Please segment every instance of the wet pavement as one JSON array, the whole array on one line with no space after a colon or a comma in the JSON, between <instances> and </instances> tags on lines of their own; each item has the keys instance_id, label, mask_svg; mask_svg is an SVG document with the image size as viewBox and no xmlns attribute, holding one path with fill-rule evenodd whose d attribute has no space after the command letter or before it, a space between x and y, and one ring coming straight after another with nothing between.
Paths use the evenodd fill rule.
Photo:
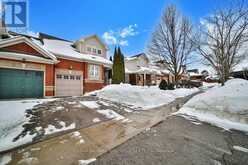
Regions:
<instances>
[{"instance_id":1,"label":"wet pavement","mask_svg":"<svg viewBox=\"0 0 248 165\"><path fill-rule=\"evenodd\" d=\"M143 132L130 140L107 153L102 155L94 162L90 165L248 165L248 153L235 149L234 145L243 148L248 148L248 135L244 133L232 130L233 131L226 131L220 128L196 121L190 121L181 117L171 116L169 118L149 130Z\"/></svg>"},{"instance_id":2,"label":"wet pavement","mask_svg":"<svg viewBox=\"0 0 248 165\"><path fill-rule=\"evenodd\" d=\"M4 156L11 160L8 164L19 164L23 165L30 164L63 165L78 164L79 160L86 160L98 157L103 154L120 145L144 131L166 119L170 114L170 113L174 112L185 103L185 102L192 97L190 96L184 98L178 99L170 104L150 110L144 111L138 111L134 109L125 109L128 107L120 106L115 107L123 108L122 112L125 118L121 120L115 120L115 119L97 123L89 127L83 128L76 131L52 138L21 148L17 149L5 154Z\"/></svg>"},{"instance_id":3,"label":"wet pavement","mask_svg":"<svg viewBox=\"0 0 248 165\"><path fill-rule=\"evenodd\" d=\"M17 141L27 135L34 135L33 141L30 143L24 144L24 146L58 136L80 129L86 128L96 124L110 120L106 115L103 115L97 112L97 110L111 110L116 112L124 116L127 114L136 110L131 107L127 105L116 103L106 100L90 96L85 97L68 97L55 99L52 101L39 104L35 106L31 109L27 109L25 114L28 121L22 125L24 129L20 134L13 139L13 141ZM94 102L99 106L96 108L90 108L80 103L86 101ZM16 147L21 148L22 146Z\"/></svg>"}]
</instances>

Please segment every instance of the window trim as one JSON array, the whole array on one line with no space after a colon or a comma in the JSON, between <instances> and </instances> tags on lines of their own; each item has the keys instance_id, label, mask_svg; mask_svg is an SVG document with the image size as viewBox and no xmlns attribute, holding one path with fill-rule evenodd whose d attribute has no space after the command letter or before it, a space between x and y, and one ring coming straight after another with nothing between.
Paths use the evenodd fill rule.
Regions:
<instances>
[{"instance_id":1,"label":"window trim","mask_svg":"<svg viewBox=\"0 0 248 165\"><path fill-rule=\"evenodd\" d=\"M95 54L97 53L97 49L96 48L92 48L92 53L96 53Z\"/></svg>"},{"instance_id":2,"label":"window trim","mask_svg":"<svg viewBox=\"0 0 248 165\"><path fill-rule=\"evenodd\" d=\"M92 53L90 52L92 52L92 48L90 46L86 46L87 53L88 52Z\"/></svg>"},{"instance_id":3,"label":"window trim","mask_svg":"<svg viewBox=\"0 0 248 165\"><path fill-rule=\"evenodd\" d=\"M102 55L102 51L103 50L99 49L97 50L97 54ZM99 52L100 52L100 53L99 54Z\"/></svg>"},{"instance_id":4,"label":"window trim","mask_svg":"<svg viewBox=\"0 0 248 165\"><path fill-rule=\"evenodd\" d=\"M92 80L100 80L101 76L101 75L100 71L101 73L100 65L92 64L88 64L88 71L89 79ZM94 71L91 70L92 68L93 70Z\"/></svg>"}]
</instances>

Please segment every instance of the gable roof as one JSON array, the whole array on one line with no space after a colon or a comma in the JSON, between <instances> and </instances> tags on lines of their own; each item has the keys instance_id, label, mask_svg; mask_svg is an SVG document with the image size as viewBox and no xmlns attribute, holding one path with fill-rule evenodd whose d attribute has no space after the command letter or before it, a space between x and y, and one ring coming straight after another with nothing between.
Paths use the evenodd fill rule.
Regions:
<instances>
[{"instance_id":1,"label":"gable roof","mask_svg":"<svg viewBox=\"0 0 248 165\"><path fill-rule=\"evenodd\" d=\"M12 45L24 42L36 50L43 55L55 61L55 63L58 62L56 57L58 57L70 60L88 62L99 64L103 64L104 66L108 67L112 66L112 62L109 60L102 57L78 52L74 47L74 42L70 41L50 35L43 33L39 33L39 38L31 36L25 34L21 34L13 32L10 32L10 38L6 39L0 41L0 48L3 47ZM86 38L90 38L94 36L88 36L90 37L86 37Z\"/></svg>"},{"instance_id":2,"label":"gable roof","mask_svg":"<svg viewBox=\"0 0 248 165\"><path fill-rule=\"evenodd\" d=\"M93 34L91 35L89 35L81 38L74 43L76 43L80 41L84 42L89 39L94 38L96 38L103 47L107 50L109 49L106 43L99 37L97 36L99 35Z\"/></svg>"},{"instance_id":3,"label":"gable roof","mask_svg":"<svg viewBox=\"0 0 248 165\"><path fill-rule=\"evenodd\" d=\"M26 37L30 39L33 38L39 40L39 38L31 35L19 33L11 31L8 31L9 36L15 37L16 36L21 36Z\"/></svg>"},{"instance_id":4,"label":"gable roof","mask_svg":"<svg viewBox=\"0 0 248 165\"><path fill-rule=\"evenodd\" d=\"M55 62L57 62L57 60L56 56L55 56L51 53L45 49L43 47L32 40L26 37L22 36L16 36L14 37L13 37L6 39L0 41L0 48L3 48L9 46L15 45L21 43L25 43L34 49L38 52L45 57L49 58Z\"/></svg>"},{"instance_id":5,"label":"gable roof","mask_svg":"<svg viewBox=\"0 0 248 165\"><path fill-rule=\"evenodd\" d=\"M149 61L149 59L145 53L138 53L140 54L129 56L131 57L128 57L124 58L128 61L131 60L135 60L142 56Z\"/></svg>"},{"instance_id":6,"label":"gable roof","mask_svg":"<svg viewBox=\"0 0 248 165\"><path fill-rule=\"evenodd\" d=\"M71 42L71 41L64 39L60 38L47 34L43 33L39 33L39 38L42 42L43 39L49 39L58 40Z\"/></svg>"},{"instance_id":7,"label":"gable roof","mask_svg":"<svg viewBox=\"0 0 248 165\"><path fill-rule=\"evenodd\" d=\"M50 39L44 38L43 41L45 49L53 53L58 57L70 60L81 61L85 61L99 64L103 64L106 66L111 66L112 64L112 62L102 57L88 54L84 54L77 51L73 46L73 42L64 41L62 40Z\"/></svg>"}]
</instances>

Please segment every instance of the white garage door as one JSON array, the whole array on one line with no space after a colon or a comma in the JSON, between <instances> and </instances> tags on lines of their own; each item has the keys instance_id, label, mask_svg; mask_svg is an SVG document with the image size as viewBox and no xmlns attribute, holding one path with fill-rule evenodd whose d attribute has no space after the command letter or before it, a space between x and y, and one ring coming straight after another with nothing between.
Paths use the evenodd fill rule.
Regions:
<instances>
[{"instance_id":1,"label":"white garage door","mask_svg":"<svg viewBox=\"0 0 248 165\"><path fill-rule=\"evenodd\" d=\"M83 76L82 72L78 71L59 70L56 70L56 90L55 92L56 96L79 96L83 94Z\"/></svg>"}]
</instances>

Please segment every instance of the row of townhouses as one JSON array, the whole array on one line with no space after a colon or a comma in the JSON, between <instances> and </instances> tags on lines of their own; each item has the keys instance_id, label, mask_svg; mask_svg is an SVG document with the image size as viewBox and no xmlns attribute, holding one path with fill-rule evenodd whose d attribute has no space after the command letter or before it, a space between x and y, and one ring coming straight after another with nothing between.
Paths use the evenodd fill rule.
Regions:
<instances>
[{"instance_id":1,"label":"row of townhouses","mask_svg":"<svg viewBox=\"0 0 248 165\"><path fill-rule=\"evenodd\" d=\"M0 99L17 98L29 98L36 97L59 96L79 96L86 92L88 92L102 88L108 81L108 76L112 66L112 62L107 59L107 54L108 48L97 35L93 35L81 38L75 41L69 41L45 34L40 33L38 37L34 37L11 32L3 34L0 44Z\"/></svg>"},{"instance_id":2,"label":"row of townhouses","mask_svg":"<svg viewBox=\"0 0 248 165\"><path fill-rule=\"evenodd\" d=\"M80 38L75 41L70 41L43 33L41 33L37 36L31 36L4 30L1 27L0 52L0 99L20 98L24 98L72 96L79 96L85 93L100 89L111 82L112 70L112 62L107 57L108 46L96 35L92 35ZM158 85L161 81L163 79L169 82L174 81L174 77L169 71L164 63L160 61L153 63L150 62L148 57L143 53L125 58L125 83L129 83L133 85Z\"/></svg>"}]
</instances>

